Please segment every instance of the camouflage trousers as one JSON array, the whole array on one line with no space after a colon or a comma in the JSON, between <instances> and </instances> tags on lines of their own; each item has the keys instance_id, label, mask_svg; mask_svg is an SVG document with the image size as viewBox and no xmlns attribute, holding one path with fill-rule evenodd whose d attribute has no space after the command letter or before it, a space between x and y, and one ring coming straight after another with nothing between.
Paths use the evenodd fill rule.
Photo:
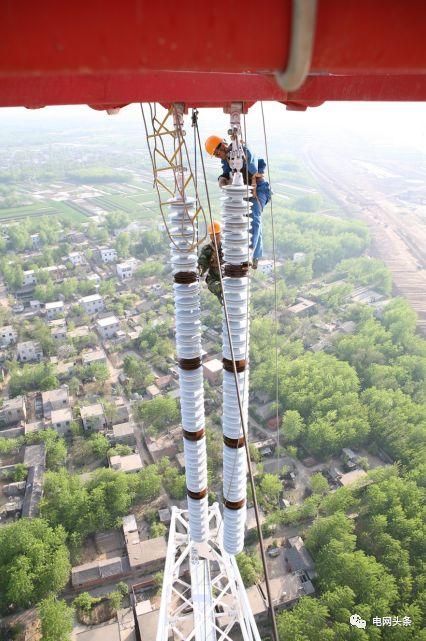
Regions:
<instances>
[{"instance_id":1,"label":"camouflage trousers","mask_svg":"<svg viewBox=\"0 0 426 641\"><path fill-rule=\"evenodd\" d=\"M217 297L221 305L223 304L222 290L220 281L219 276L216 278L208 274L206 278L206 282L209 290L210 291Z\"/></svg>"}]
</instances>

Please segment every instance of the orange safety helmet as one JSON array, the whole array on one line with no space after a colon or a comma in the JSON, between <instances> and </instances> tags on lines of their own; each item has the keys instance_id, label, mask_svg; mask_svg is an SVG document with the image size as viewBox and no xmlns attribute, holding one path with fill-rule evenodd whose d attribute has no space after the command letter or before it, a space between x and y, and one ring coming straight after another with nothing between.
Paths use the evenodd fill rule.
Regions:
<instances>
[{"instance_id":1,"label":"orange safety helmet","mask_svg":"<svg viewBox=\"0 0 426 641\"><path fill-rule=\"evenodd\" d=\"M212 225L210 223L207 230L209 235L221 233L221 226L220 222L215 220Z\"/></svg>"},{"instance_id":2,"label":"orange safety helmet","mask_svg":"<svg viewBox=\"0 0 426 641\"><path fill-rule=\"evenodd\" d=\"M205 148L207 152L208 153L212 156L213 156L215 151L219 144L223 143L224 142L223 138L220 137L216 135L211 135L206 139L205 144Z\"/></svg>"}]
</instances>

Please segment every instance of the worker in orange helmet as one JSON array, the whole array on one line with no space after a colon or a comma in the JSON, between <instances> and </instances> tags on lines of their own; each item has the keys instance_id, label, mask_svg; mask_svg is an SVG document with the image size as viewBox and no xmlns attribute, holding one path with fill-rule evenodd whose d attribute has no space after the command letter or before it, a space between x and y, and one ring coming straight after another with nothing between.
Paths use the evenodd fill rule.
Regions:
<instances>
[{"instance_id":1,"label":"worker in orange helmet","mask_svg":"<svg viewBox=\"0 0 426 641\"><path fill-rule=\"evenodd\" d=\"M221 304L223 304L222 290L220 276L223 260L221 237L221 223L215 220L212 225L208 225L208 231L210 238L210 243L204 246L200 254L198 261L198 266L200 275L204 275L207 271L206 280L208 288L218 299Z\"/></svg>"},{"instance_id":2,"label":"worker in orange helmet","mask_svg":"<svg viewBox=\"0 0 426 641\"><path fill-rule=\"evenodd\" d=\"M249 201L252 203L251 220L252 218L251 231L251 247L253 252L251 264L253 269L257 269L258 261L262 256L263 250L262 238L261 215L266 204L269 202L271 195L269 183L265 180L264 175L266 164L263 159L257 159L247 147L243 145L244 159L243 167L241 171L243 178L245 184L250 184L253 190L253 194ZM216 135L210 135L205 142L205 149L212 156L220 158L222 165L222 173L218 178L220 188L232 183L232 170L229 162L231 147L224 139Z\"/></svg>"}]
</instances>

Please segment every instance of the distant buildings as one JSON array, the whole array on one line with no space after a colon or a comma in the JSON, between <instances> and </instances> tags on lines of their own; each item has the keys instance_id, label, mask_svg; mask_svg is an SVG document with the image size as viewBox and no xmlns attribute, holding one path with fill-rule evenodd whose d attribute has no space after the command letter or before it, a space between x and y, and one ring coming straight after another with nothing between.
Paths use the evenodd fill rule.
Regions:
<instances>
[{"instance_id":1,"label":"distant buildings","mask_svg":"<svg viewBox=\"0 0 426 641\"><path fill-rule=\"evenodd\" d=\"M46 391L41 394L43 410L43 414L45 418L50 418L50 414L55 410L60 410L69 407L69 394L68 387L65 385L57 389Z\"/></svg>"},{"instance_id":2,"label":"distant buildings","mask_svg":"<svg viewBox=\"0 0 426 641\"><path fill-rule=\"evenodd\" d=\"M53 302L49 302L45 304L46 317L50 320L56 319L60 317L60 316L64 314L64 303L61 301L55 301Z\"/></svg>"},{"instance_id":3,"label":"distant buildings","mask_svg":"<svg viewBox=\"0 0 426 641\"><path fill-rule=\"evenodd\" d=\"M117 455L111 456L110 461L110 467L116 470L127 473L132 473L140 471L144 467L139 453L133 453L126 455Z\"/></svg>"},{"instance_id":4,"label":"distant buildings","mask_svg":"<svg viewBox=\"0 0 426 641\"><path fill-rule=\"evenodd\" d=\"M211 384L216 385L221 383L222 379L222 375L223 365L221 361L217 359L213 359L203 363L203 370L204 376Z\"/></svg>"},{"instance_id":5,"label":"distant buildings","mask_svg":"<svg viewBox=\"0 0 426 641\"><path fill-rule=\"evenodd\" d=\"M99 403L86 406L80 407L80 414L84 429L89 430L98 431L106 428L107 424L102 404Z\"/></svg>"},{"instance_id":6,"label":"distant buildings","mask_svg":"<svg viewBox=\"0 0 426 641\"><path fill-rule=\"evenodd\" d=\"M80 252L73 252L68 255L68 260L75 266L81 265L85 262L84 255Z\"/></svg>"},{"instance_id":7,"label":"distant buildings","mask_svg":"<svg viewBox=\"0 0 426 641\"><path fill-rule=\"evenodd\" d=\"M4 347L12 344L16 342L17 338L17 333L13 327L9 325L10 326L5 326L0 328L0 346Z\"/></svg>"},{"instance_id":8,"label":"distant buildings","mask_svg":"<svg viewBox=\"0 0 426 641\"><path fill-rule=\"evenodd\" d=\"M118 257L117 252L114 248L108 247L102 247L98 249L100 250L99 251L102 262L107 263L109 263L116 262Z\"/></svg>"},{"instance_id":9,"label":"distant buildings","mask_svg":"<svg viewBox=\"0 0 426 641\"><path fill-rule=\"evenodd\" d=\"M93 315L101 311L103 311L104 307L104 302L102 296L98 294L94 294L92 295L86 296L80 299L79 303L83 308L85 312L89 315Z\"/></svg>"},{"instance_id":10,"label":"distant buildings","mask_svg":"<svg viewBox=\"0 0 426 641\"><path fill-rule=\"evenodd\" d=\"M116 444L125 444L131 446L135 444L135 437L133 425L129 422L113 425L113 439Z\"/></svg>"},{"instance_id":11,"label":"distant buildings","mask_svg":"<svg viewBox=\"0 0 426 641\"><path fill-rule=\"evenodd\" d=\"M0 409L0 423L3 423L5 425L12 425L26 420L27 415L25 401L23 396L19 396L8 400L4 400L3 405Z\"/></svg>"},{"instance_id":12,"label":"distant buildings","mask_svg":"<svg viewBox=\"0 0 426 641\"><path fill-rule=\"evenodd\" d=\"M39 233L34 233L30 235L30 236L33 249L39 249L40 245L41 245L41 241Z\"/></svg>"},{"instance_id":13,"label":"distant buildings","mask_svg":"<svg viewBox=\"0 0 426 641\"><path fill-rule=\"evenodd\" d=\"M128 279L132 277L134 273L138 263L135 259L129 259L129 260L116 264L116 269L118 277L122 280Z\"/></svg>"},{"instance_id":14,"label":"distant buildings","mask_svg":"<svg viewBox=\"0 0 426 641\"><path fill-rule=\"evenodd\" d=\"M145 573L153 573L164 568L167 550L167 545L164 537L158 537L140 542L140 539L137 524L134 515L130 515L123 518L123 530L128 557L131 570L143 571Z\"/></svg>"},{"instance_id":15,"label":"distant buildings","mask_svg":"<svg viewBox=\"0 0 426 641\"><path fill-rule=\"evenodd\" d=\"M102 584L104 582L119 578L123 575L122 557L113 557L105 560L99 560L74 567L71 572L71 583L74 588L87 588Z\"/></svg>"},{"instance_id":16,"label":"distant buildings","mask_svg":"<svg viewBox=\"0 0 426 641\"><path fill-rule=\"evenodd\" d=\"M100 335L103 339L111 339L116 335L120 328L120 321L114 314L105 318L101 318L96 321L97 330Z\"/></svg>"},{"instance_id":17,"label":"distant buildings","mask_svg":"<svg viewBox=\"0 0 426 641\"><path fill-rule=\"evenodd\" d=\"M37 281L36 279L35 272L34 270L25 270L23 273L23 277L22 286L25 287L33 285L35 285Z\"/></svg>"},{"instance_id":18,"label":"distant buildings","mask_svg":"<svg viewBox=\"0 0 426 641\"><path fill-rule=\"evenodd\" d=\"M56 340L66 340L67 336L67 327L65 319L58 319L50 321L49 325L51 329L51 336Z\"/></svg>"},{"instance_id":19,"label":"distant buildings","mask_svg":"<svg viewBox=\"0 0 426 641\"><path fill-rule=\"evenodd\" d=\"M289 307L287 310L291 315L299 317L304 316L308 316L315 313L317 305L314 301L300 297L296 299L297 303L294 305Z\"/></svg>"},{"instance_id":20,"label":"distant buildings","mask_svg":"<svg viewBox=\"0 0 426 641\"><path fill-rule=\"evenodd\" d=\"M59 434L64 434L69 431L71 426L72 420L72 412L70 407L62 409L53 410L50 417L51 423L52 428L56 430Z\"/></svg>"},{"instance_id":21,"label":"distant buildings","mask_svg":"<svg viewBox=\"0 0 426 641\"><path fill-rule=\"evenodd\" d=\"M24 362L32 362L36 361L39 362L43 356L43 352L40 343L37 341L25 341L17 344L17 356L19 361Z\"/></svg>"},{"instance_id":22,"label":"distant buildings","mask_svg":"<svg viewBox=\"0 0 426 641\"><path fill-rule=\"evenodd\" d=\"M101 349L94 349L83 352L81 357L82 359L82 364L86 366L96 363L100 363L107 364L107 358L105 352Z\"/></svg>"},{"instance_id":23,"label":"distant buildings","mask_svg":"<svg viewBox=\"0 0 426 641\"><path fill-rule=\"evenodd\" d=\"M154 462L158 461L164 457L171 459L177 454L177 446L175 441L172 437L167 434L163 434L153 438L146 436L146 445L149 452Z\"/></svg>"}]
</instances>

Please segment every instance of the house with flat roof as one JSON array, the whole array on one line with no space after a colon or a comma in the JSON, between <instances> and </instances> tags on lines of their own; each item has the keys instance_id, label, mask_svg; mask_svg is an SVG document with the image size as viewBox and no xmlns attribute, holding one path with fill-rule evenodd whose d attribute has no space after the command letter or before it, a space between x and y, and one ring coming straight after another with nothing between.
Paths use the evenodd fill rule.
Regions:
<instances>
[{"instance_id":1,"label":"house with flat roof","mask_svg":"<svg viewBox=\"0 0 426 641\"><path fill-rule=\"evenodd\" d=\"M104 350L99 348L83 352L81 356L83 365L90 365L94 363L102 363L107 364L107 358Z\"/></svg>"},{"instance_id":2,"label":"house with flat roof","mask_svg":"<svg viewBox=\"0 0 426 641\"><path fill-rule=\"evenodd\" d=\"M113 425L129 422L130 418L129 410L124 397L120 396L114 400L113 407L114 407L112 416L111 421Z\"/></svg>"},{"instance_id":3,"label":"house with flat roof","mask_svg":"<svg viewBox=\"0 0 426 641\"><path fill-rule=\"evenodd\" d=\"M33 341L29 341L19 342L17 345L17 356L19 361L24 362L32 362L36 361L39 362L43 357L43 352L40 343L37 341Z\"/></svg>"},{"instance_id":4,"label":"house with flat roof","mask_svg":"<svg viewBox=\"0 0 426 641\"><path fill-rule=\"evenodd\" d=\"M76 252L71 252L68 256L68 260L75 266L82 265L85 261L84 256L82 252Z\"/></svg>"},{"instance_id":5,"label":"house with flat roof","mask_svg":"<svg viewBox=\"0 0 426 641\"><path fill-rule=\"evenodd\" d=\"M80 408L80 415L83 423L84 429L96 431L101 430L106 428L107 424L102 404L100 403L84 406Z\"/></svg>"},{"instance_id":6,"label":"house with flat roof","mask_svg":"<svg viewBox=\"0 0 426 641\"><path fill-rule=\"evenodd\" d=\"M343 487L351 485L355 483L364 484L371 482L368 478L367 471L360 469L356 469L344 474L342 474L338 480L339 486Z\"/></svg>"},{"instance_id":7,"label":"house with flat roof","mask_svg":"<svg viewBox=\"0 0 426 641\"><path fill-rule=\"evenodd\" d=\"M126 455L115 455L110 457L110 465L113 469L127 473L132 473L140 471L144 467L139 453L133 453Z\"/></svg>"},{"instance_id":8,"label":"house with flat roof","mask_svg":"<svg viewBox=\"0 0 426 641\"><path fill-rule=\"evenodd\" d=\"M65 434L66 432L70 431L71 424L73 419L72 414L71 408L68 407L63 409L53 410L50 417L51 423L51 427L61 434Z\"/></svg>"},{"instance_id":9,"label":"house with flat roof","mask_svg":"<svg viewBox=\"0 0 426 641\"><path fill-rule=\"evenodd\" d=\"M111 315L104 318L97 319L96 323L96 327L98 332L103 339L110 339L114 337L117 333L120 328L120 321L115 315Z\"/></svg>"},{"instance_id":10,"label":"house with flat roof","mask_svg":"<svg viewBox=\"0 0 426 641\"><path fill-rule=\"evenodd\" d=\"M135 436L133 424L129 422L122 423L116 424L112 426L113 434L113 439L116 444L121 444L134 445L136 441Z\"/></svg>"},{"instance_id":11,"label":"house with flat roof","mask_svg":"<svg viewBox=\"0 0 426 641\"><path fill-rule=\"evenodd\" d=\"M175 441L170 435L166 434L162 434L157 437L151 437L147 435L145 440L147 448L154 462L158 462L161 458L166 457L170 459L174 458L177 453L177 446Z\"/></svg>"},{"instance_id":12,"label":"house with flat roof","mask_svg":"<svg viewBox=\"0 0 426 641\"><path fill-rule=\"evenodd\" d=\"M64 264L61 264L57 265L53 265L41 268L41 271L47 272L50 276L56 280L57 280L64 276L67 270L66 266Z\"/></svg>"},{"instance_id":13,"label":"house with flat roof","mask_svg":"<svg viewBox=\"0 0 426 641\"><path fill-rule=\"evenodd\" d=\"M140 541L138 529L134 527L136 521L128 519L123 522L123 530L130 567L133 570L138 570L147 573L152 573L164 568L164 566L167 550L167 544L164 537L158 537L142 541Z\"/></svg>"},{"instance_id":14,"label":"house with flat roof","mask_svg":"<svg viewBox=\"0 0 426 641\"><path fill-rule=\"evenodd\" d=\"M311 581L303 574L288 573L282 576L271 578L269 582L272 600L275 609L279 611L294 606L302 596L312 595L315 593L315 589ZM266 622L268 618L269 607L267 596L266 585L263 581L262 583L247 588L247 595L252 613L258 623Z\"/></svg>"},{"instance_id":15,"label":"house with flat roof","mask_svg":"<svg viewBox=\"0 0 426 641\"><path fill-rule=\"evenodd\" d=\"M136 269L138 262L133 258L127 260L116 265L116 269L118 277L122 280L128 279L132 277Z\"/></svg>"},{"instance_id":16,"label":"house with flat roof","mask_svg":"<svg viewBox=\"0 0 426 641\"><path fill-rule=\"evenodd\" d=\"M211 384L216 385L222 382L222 377L223 365L220 360L216 359L212 359L203 363L203 370L204 376Z\"/></svg>"},{"instance_id":17,"label":"house with flat roof","mask_svg":"<svg viewBox=\"0 0 426 641\"><path fill-rule=\"evenodd\" d=\"M45 418L49 418L52 411L57 410L63 409L69 407L69 392L68 387L69 386L65 385L61 387L53 390L49 390L41 393L42 404L43 408L43 414Z\"/></svg>"},{"instance_id":18,"label":"house with flat roof","mask_svg":"<svg viewBox=\"0 0 426 641\"><path fill-rule=\"evenodd\" d=\"M95 272L88 275L87 278L88 281L94 283L95 287L98 287L101 281L101 277L96 273Z\"/></svg>"},{"instance_id":19,"label":"house with flat roof","mask_svg":"<svg viewBox=\"0 0 426 641\"><path fill-rule=\"evenodd\" d=\"M60 316L64 314L64 305L63 301L56 301L52 302L45 303L45 307L46 315L47 319L51 320L59 318Z\"/></svg>"},{"instance_id":20,"label":"house with flat roof","mask_svg":"<svg viewBox=\"0 0 426 641\"><path fill-rule=\"evenodd\" d=\"M313 301L299 296L295 305L289 307L287 311L292 315L297 317L308 316L316 312L317 304Z\"/></svg>"},{"instance_id":21,"label":"house with flat roof","mask_svg":"<svg viewBox=\"0 0 426 641\"><path fill-rule=\"evenodd\" d=\"M0 327L0 346L5 347L15 343L18 335L15 329L10 325L6 326Z\"/></svg>"},{"instance_id":22,"label":"house with flat roof","mask_svg":"<svg viewBox=\"0 0 426 641\"><path fill-rule=\"evenodd\" d=\"M17 396L17 397L3 401L3 404L0 408L0 424L8 425L12 425L26 420L27 413L26 410L25 400L23 396Z\"/></svg>"},{"instance_id":23,"label":"house with flat roof","mask_svg":"<svg viewBox=\"0 0 426 641\"><path fill-rule=\"evenodd\" d=\"M147 600L136 603L135 611L140 637L144 641L156 641L157 629L158 625L159 609L153 607L150 600Z\"/></svg>"},{"instance_id":24,"label":"house with flat roof","mask_svg":"<svg viewBox=\"0 0 426 641\"><path fill-rule=\"evenodd\" d=\"M59 319L53 320L49 322L49 325L52 338L56 340L66 340L67 336L67 327L65 319L61 318Z\"/></svg>"},{"instance_id":25,"label":"house with flat roof","mask_svg":"<svg viewBox=\"0 0 426 641\"><path fill-rule=\"evenodd\" d=\"M81 325L69 331L69 337L73 339L76 339L88 336L90 334L90 330L89 326L85 325Z\"/></svg>"},{"instance_id":26,"label":"house with flat roof","mask_svg":"<svg viewBox=\"0 0 426 641\"><path fill-rule=\"evenodd\" d=\"M31 269L32 270L24 270L23 273L23 277L22 286L25 287L36 284L37 280L36 281L35 271Z\"/></svg>"},{"instance_id":27,"label":"house with flat roof","mask_svg":"<svg viewBox=\"0 0 426 641\"><path fill-rule=\"evenodd\" d=\"M166 390L170 388L173 384L173 377L170 375L157 376L154 382L158 389L162 390Z\"/></svg>"},{"instance_id":28,"label":"house with flat roof","mask_svg":"<svg viewBox=\"0 0 426 641\"><path fill-rule=\"evenodd\" d=\"M152 384L153 385L149 385L146 389L146 392L148 396L149 399L151 399L155 398L160 395L161 395L161 392L156 385Z\"/></svg>"},{"instance_id":29,"label":"house with flat roof","mask_svg":"<svg viewBox=\"0 0 426 641\"><path fill-rule=\"evenodd\" d=\"M104 305L104 300L100 294L93 294L80 298L79 303L83 308L85 312L89 315L93 315L103 310L105 306Z\"/></svg>"},{"instance_id":30,"label":"house with flat roof","mask_svg":"<svg viewBox=\"0 0 426 641\"><path fill-rule=\"evenodd\" d=\"M109 263L116 262L118 257L116 249L111 247L108 247L104 246L106 247L101 247L99 248L99 252L102 262L107 263Z\"/></svg>"}]
</instances>

